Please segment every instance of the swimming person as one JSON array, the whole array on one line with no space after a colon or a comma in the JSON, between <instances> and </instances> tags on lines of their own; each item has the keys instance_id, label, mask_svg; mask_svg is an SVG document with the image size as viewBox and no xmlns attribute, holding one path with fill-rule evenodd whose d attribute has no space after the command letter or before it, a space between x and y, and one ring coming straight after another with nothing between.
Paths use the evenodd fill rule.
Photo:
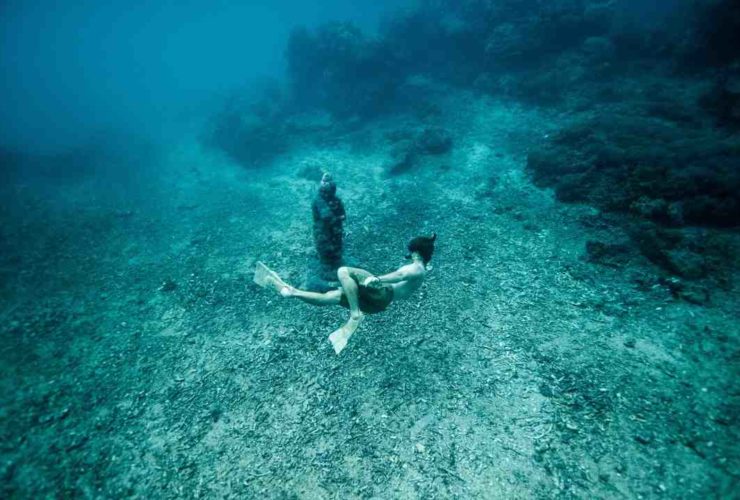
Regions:
<instances>
[{"instance_id":1,"label":"swimming person","mask_svg":"<svg viewBox=\"0 0 740 500\"><path fill-rule=\"evenodd\" d=\"M285 283L280 277L261 262L257 263L254 280L260 286L273 288L284 297L297 298L307 303L318 306L337 305L350 309L350 316L347 322L328 337L337 355L345 348L349 339L357 329L365 314L373 314L385 310L393 301L406 299L421 286L426 275L427 267L434 251L435 233L430 237L419 236L412 239L408 245L409 254L405 256L413 261L390 273L380 276L376 276L362 268L340 267L336 273L341 286L337 289L322 293L300 290Z\"/></svg>"}]
</instances>

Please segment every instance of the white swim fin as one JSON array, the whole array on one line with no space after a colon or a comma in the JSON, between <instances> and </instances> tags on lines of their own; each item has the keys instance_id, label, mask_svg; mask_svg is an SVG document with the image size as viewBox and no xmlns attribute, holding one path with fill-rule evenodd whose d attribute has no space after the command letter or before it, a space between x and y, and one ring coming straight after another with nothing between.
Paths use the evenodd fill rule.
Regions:
<instances>
[{"instance_id":1,"label":"white swim fin","mask_svg":"<svg viewBox=\"0 0 740 500\"><path fill-rule=\"evenodd\" d=\"M363 315L358 318L350 321L330 334L328 338L334 349L336 354L338 355L343 351L352 335L354 334L363 318Z\"/></svg>"},{"instance_id":2,"label":"white swim fin","mask_svg":"<svg viewBox=\"0 0 740 500\"><path fill-rule=\"evenodd\" d=\"M259 286L265 288L272 289L279 293L284 288L288 286L275 272L271 270L262 262L258 261L256 264L255 272L253 282Z\"/></svg>"}]
</instances>

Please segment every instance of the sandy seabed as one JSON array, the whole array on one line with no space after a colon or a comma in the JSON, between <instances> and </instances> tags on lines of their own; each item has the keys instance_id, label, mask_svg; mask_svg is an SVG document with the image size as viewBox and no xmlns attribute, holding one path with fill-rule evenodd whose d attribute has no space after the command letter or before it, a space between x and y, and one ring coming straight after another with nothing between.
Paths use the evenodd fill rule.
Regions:
<instances>
[{"instance_id":1,"label":"sandy seabed","mask_svg":"<svg viewBox=\"0 0 740 500\"><path fill-rule=\"evenodd\" d=\"M619 240L619 229L582 224L596 212L588 206L564 205L531 184L524 171L528 148L556 128L561 117L465 93L450 93L440 105L439 122L452 132L456 144L449 155L424 157L408 173L388 177L388 133L416 125L396 116L326 140L298 143L268 168L247 170L187 139L166 149L156 166L134 170L115 182L95 177L43 188L31 184L8 187L17 205L3 209L3 237L10 249L2 258L0 437L0 494L7 498L69 497L424 498L729 498L737 494L740 459L738 447L740 303L736 292L717 289L705 306L675 299L657 278L660 271L640 258L613 269L584 260L586 240ZM274 296L250 282L255 262L262 259L291 282L300 285L312 253L310 202L318 185L312 171L332 171L347 209L346 242L348 259L379 274L401 264L409 237L434 231L440 236L428 279L418 295L366 320L341 356L335 356L326 336L346 319L344 308L319 308Z\"/></svg>"}]
</instances>

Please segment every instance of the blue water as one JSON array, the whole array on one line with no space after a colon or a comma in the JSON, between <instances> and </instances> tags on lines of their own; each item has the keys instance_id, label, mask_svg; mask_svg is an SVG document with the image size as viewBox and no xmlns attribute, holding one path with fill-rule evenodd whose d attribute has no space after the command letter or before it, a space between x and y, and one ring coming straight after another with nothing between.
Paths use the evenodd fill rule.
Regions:
<instances>
[{"instance_id":1,"label":"blue water","mask_svg":"<svg viewBox=\"0 0 740 500\"><path fill-rule=\"evenodd\" d=\"M0 496L4 498L88 497L97 498L735 498L739 489L738 419L740 156L740 12L736 1L503 0L75 2L8 1L0 5Z\"/></svg>"}]
</instances>

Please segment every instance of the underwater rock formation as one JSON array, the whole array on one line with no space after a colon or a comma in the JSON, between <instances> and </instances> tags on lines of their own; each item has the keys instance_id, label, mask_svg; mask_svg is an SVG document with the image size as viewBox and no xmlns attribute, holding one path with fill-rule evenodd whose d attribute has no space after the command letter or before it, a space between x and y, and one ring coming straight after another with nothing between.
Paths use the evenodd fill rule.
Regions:
<instances>
[{"instance_id":1,"label":"underwater rock formation","mask_svg":"<svg viewBox=\"0 0 740 500\"><path fill-rule=\"evenodd\" d=\"M638 102L579 120L551 135L548 140L534 146L528 155L527 169L536 185L554 188L556 196L562 202L591 204L605 212L627 215L622 222L640 253L668 274L688 280L723 279L724 269L734 261L731 251L724 249L719 237L711 233L702 232L701 228L732 228L740 224L740 137L712 128L691 116L693 108L674 102L670 105L655 101L647 104ZM621 256L616 249L592 242L586 249L589 261L611 265L618 263Z\"/></svg>"},{"instance_id":2,"label":"underwater rock formation","mask_svg":"<svg viewBox=\"0 0 740 500\"><path fill-rule=\"evenodd\" d=\"M317 260L309 271L307 282L310 289L315 290L327 290L336 287L336 270L342 265L343 237L343 225L346 215L344 206L340 198L336 194L336 185L328 173L324 173L320 185L319 190L312 204L313 234Z\"/></svg>"},{"instance_id":3,"label":"underwater rock formation","mask_svg":"<svg viewBox=\"0 0 740 500\"><path fill-rule=\"evenodd\" d=\"M545 105L557 104L570 93L578 93L584 83L606 80L618 70L623 75L625 68L640 69L662 67L675 72L677 64L697 68L729 67L738 60L740 24L737 3L730 0L708 0L696 2L696 7L680 4L658 18L645 18L645 12L628 3L599 0L556 0L532 4L515 0L424 0L415 8L389 20L377 36L366 36L357 26L346 22L328 22L313 30L298 27L290 35L286 52L289 85L287 95L270 98L287 106L293 111L323 110L340 119L366 119L403 110L409 98L403 91L405 82L419 75L462 87L475 87L483 91ZM215 135L220 147L244 163L256 163L272 151L280 151L282 132L278 123L261 117L262 123L253 123L240 114L226 115Z\"/></svg>"},{"instance_id":4,"label":"underwater rock formation","mask_svg":"<svg viewBox=\"0 0 740 500\"><path fill-rule=\"evenodd\" d=\"M424 0L418 7L388 21L377 37L366 36L351 23L328 23L312 31L300 27L291 34L287 50L290 102L299 109L324 109L337 118L368 118L401 111L410 104L403 90L404 83L419 75L462 87L474 86L482 91L546 105L555 104L587 83L596 80L610 80L609 76L640 61L651 61L648 67L671 66L673 58L683 53L685 59L712 51L720 53L723 63L732 59L733 21L723 20L722 34L713 34L708 28L717 17L716 10L731 11L730 2L710 2L721 6L702 10L703 14L693 17L677 12L672 16L686 24L669 30L661 29L668 21L653 23L627 4L600 0L557 0L532 4L514 0L492 2L485 0Z\"/></svg>"},{"instance_id":5,"label":"underwater rock formation","mask_svg":"<svg viewBox=\"0 0 740 500\"><path fill-rule=\"evenodd\" d=\"M630 249L625 243L612 243L590 240L586 242L586 260L590 262L616 268L620 267L626 263L629 257Z\"/></svg>"},{"instance_id":6,"label":"underwater rock formation","mask_svg":"<svg viewBox=\"0 0 740 500\"><path fill-rule=\"evenodd\" d=\"M696 3L692 12L694 21L690 28L689 36L685 38L682 49L684 63L696 67L727 67L740 60L740 3L735 0L709 0Z\"/></svg>"},{"instance_id":7,"label":"underwater rock formation","mask_svg":"<svg viewBox=\"0 0 740 500\"><path fill-rule=\"evenodd\" d=\"M548 141L537 146L529 154L527 168L538 186L553 187L559 200L567 202L586 202L607 211L625 212L669 226L695 225L728 227L740 224L737 215L740 211L740 138L704 128L678 127L654 117L624 114L586 119L561 130Z\"/></svg>"},{"instance_id":8,"label":"underwater rock formation","mask_svg":"<svg viewBox=\"0 0 740 500\"><path fill-rule=\"evenodd\" d=\"M276 107L224 114L214 135L218 146L244 165L262 164L283 150L292 132L291 117L316 111L326 114L332 129L393 113L402 113L424 105L435 86L414 84L422 80L463 87L540 106L566 105L576 118L530 151L527 168L537 186L554 188L560 201L592 204L605 212L618 213L665 228L698 227L734 227L740 225L740 139L732 133L740 124L740 76L737 69L740 26L737 3L730 0L709 0L678 5L669 15L660 9L648 11L623 3L600 0L556 0L531 4L514 0L424 0L414 9L389 21L378 36L366 36L352 23L327 23L314 30L295 29L289 38L287 53L289 94L262 101L281 103ZM414 169L425 155L445 155L454 145L449 131L431 127L419 132L413 130L392 142L388 175L398 175ZM665 239L653 238L663 250L655 255L641 237L633 238L645 255L672 274L694 277L702 274L676 264L693 258L672 257ZM617 256L594 244L590 254L594 261L611 261ZM340 261L340 255L325 247L324 263Z\"/></svg>"},{"instance_id":9,"label":"underwater rock formation","mask_svg":"<svg viewBox=\"0 0 740 500\"><path fill-rule=\"evenodd\" d=\"M709 113L713 116L718 126L732 128L736 129L740 127L740 69L735 76L725 73L721 74L715 81L711 89L704 94L700 100L700 105Z\"/></svg>"},{"instance_id":10,"label":"underwater rock formation","mask_svg":"<svg viewBox=\"0 0 740 500\"><path fill-rule=\"evenodd\" d=\"M453 148L453 141L451 133L445 129L437 127L428 127L416 134L411 133L401 134L393 148L391 153L392 157L392 161L388 169L388 175L399 175L411 169L417 162L420 156L427 155L442 155L447 153Z\"/></svg>"},{"instance_id":11,"label":"underwater rock formation","mask_svg":"<svg viewBox=\"0 0 740 500\"><path fill-rule=\"evenodd\" d=\"M737 9L730 0L706 0L693 10L682 4L669 16L645 19L643 11L625 3L596 0L556 0L531 4L515 0L491 1L483 0L423 0L419 6L389 20L377 36L366 35L355 25L344 22L329 22L312 30L297 28L291 33L286 50L288 85L286 95L273 95L262 102L277 103L286 113L261 113L226 110L217 121L212 143L244 165L261 165L287 148L290 116L304 112L325 112L338 123L352 123L394 113L403 113L423 103L425 89L414 88L410 93L408 82L420 77L547 107L567 102L583 108L603 101L620 101L622 96L614 75L642 77L646 71L672 73L682 65L699 69L727 67L737 60ZM732 122L738 113L727 111L736 100L735 91L725 85L706 98L706 109L717 115L717 121ZM396 163L404 170L414 164L414 154L402 155Z\"/></svg>"},{"instance_id":12,"label":"underwater rock formation","mask_svg":"<svg viewBox=\"0 0 740 500\"><path fill-rule=\"evenodd\" d=\"M211 145L223 151L231 158L240 164L247 167L257 167L266 163L285 150L287 145L282 127L276 124L263 122L257 118L243 115L237 112L226 112L219 117L210 141Z\"/></svg>"},{"instance_id":13,"label":"underwater rock formation","mask_svg":"<svg viewBox=\"0 0 740 500\"><path fill-rule=\"evenodd\" d=\"M284 97L274 85L260 91L262 92L246 103L236 98L229 100L212 120L212 127L205 141L209 146L222 151L233 160L246 168L257 168L266 166L277 156L285 151L289 143L290 135Z\"/></svg>"},{"instance_id":14,"label":"underwater rock formation","mask_svg":"<svg viewBox=\"0 0 740 500\"><path fill-rule=\"evenodd\" d=\"M392 108L397 89L401 82L402 65L397 64L385 45L379 41L367 39L358 28L350 23L331 23L321 26L314 34L305 29L296 29L291 34L287 49L288 71L292 94L292 104L299 108L318 108L326 110L338 118L371 117Z\"/></svg>"},{"instance_id":15,"label":"underwater rock formation","mask_svg":"<svg viewBox=\"0 0 740 500\"><path fill-rule=\"evenodd\" d=\"M436 127L432 127L428 128L425 128L415 142L415 149L423 154L436 155L445 154L451 150L453 142L450 132L444 129Z\"/></svg>"}]
</instances>

